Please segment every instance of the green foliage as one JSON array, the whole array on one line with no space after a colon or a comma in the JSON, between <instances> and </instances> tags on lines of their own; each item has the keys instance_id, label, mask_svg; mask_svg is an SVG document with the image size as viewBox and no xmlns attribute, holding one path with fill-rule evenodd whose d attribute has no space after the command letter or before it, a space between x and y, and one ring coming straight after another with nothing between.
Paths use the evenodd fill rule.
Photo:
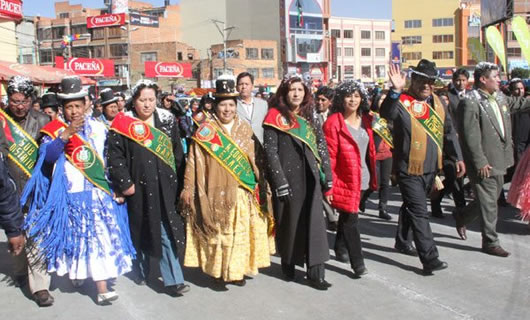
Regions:
<instances>
[{"instance_id":1,"label":"green foliage","mask_svg":"<svg viewBox=\"0 0 530 320\"><path fill-rule=\"evenodd\" d=\"M519 78L523 79L530 78L530 71L529 69L521 68L514 68L511 72L511 78Z\"/></svg>"}]
</instances>

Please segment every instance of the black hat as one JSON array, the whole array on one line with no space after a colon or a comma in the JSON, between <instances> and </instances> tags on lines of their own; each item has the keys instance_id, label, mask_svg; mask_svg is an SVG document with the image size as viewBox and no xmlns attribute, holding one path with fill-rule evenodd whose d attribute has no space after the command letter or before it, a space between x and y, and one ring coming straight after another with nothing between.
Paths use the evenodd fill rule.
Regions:
<instances>
[{"instance_id":1,"label":"black hat","mask_svg":"<svg viewBox=\"0 0 530 320\"><path fill-rule=\"evenodd\" d=\"M435 63L425 59L421 59L416 67L410 67L411 72L420 76L422 76L431 79L438 79L439 74Z\"/></svg>"},{"instance_id":2,"label":"black hat","mask_svg":"<svg viewBox=\"0 0 530 320\"><path fill-rule=\"evenodd\" d=\"M61 92L57 94L60 100L71 100L83 98L89 94L82 89L81 79L77 76L67 76L62 79L61 84Z\"/></svg>"},{"instance_id":3,"label":"black hat","mask_svg":"<svg viewBox=\"0 0 530 320\"><path fill-rule=\"evenodd\" d=\"M103 107L107 105L118 101L118 97L114 95L114 94L112 90L113 89L107 88L100 91L100 102Z\"/></svg>"},{"instance_id":4,"label":"black hat","mask_svg":"<svg viewBox=\"0 0 530 320\"><path fill-rule=\"evenodd\" d=\"M58 107L60 104L57 97L56 93L52 92L48 92L44 94L43 94L41 98L42 100L41 108L52 107Z\"/></svg>"},{"instance_id":5,"label":"black hat","mask_svg":"<svg viewBox=\"0 0 530 320\"><path fill-rule=\"evenodd\" d=\"M217 98L229 98L238 97L239 95L235 88L235 84L236 82L234 77L229 75L221 75L216 81L216 91L213 95Z\"/></svg>"}]
</instances>

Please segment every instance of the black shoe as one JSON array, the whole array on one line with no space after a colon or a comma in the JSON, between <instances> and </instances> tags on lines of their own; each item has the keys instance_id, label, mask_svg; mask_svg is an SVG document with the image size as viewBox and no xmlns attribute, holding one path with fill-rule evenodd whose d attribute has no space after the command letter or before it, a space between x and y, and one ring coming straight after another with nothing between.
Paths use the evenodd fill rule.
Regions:
<instances>
[{"instance_id":1,"label":"black shoe","mask_svg":"<svg viewBox=\"0 0 530 320\"><path fill-rule=\"evenodd\" d=\"M507 199L501 198L499 198L497 202L499 207L510 207L510 204L505 200Z\"/></svg>"},{"instance_id":2,"label":"black shoe","mask_svg":"<svg viewBox=\"0 0 530 320\"><path fill-rule=\"evenodd\" d=\"M182 283L182 284L167 286L166 289L167 290L169 295L172 296L181 296L185 293L189 291L190 291L190 289L189 285L185 284Z\"/></svg>"},{"instance_id":3,"label":"black shoe","mask_svg":"<svg viewBox=\"0 0 530 320\"><path fill-rule=\"evenodd\" d=\"M336 232L338 227L338 222L329 222L327 228L329 231Z\"/></svg>"},{"instance_id":4,"label":"black shoe","mask_svg":"<svg viewBox=\"0 0 530 320\"><path fill-rule=\"evenodd\" d=\"M423 273L426 275L432 275L434 271L439 271L448 268L448 264L447 263L436 258L436 259L429 263L423 265Z\"/></svg>"},{"instance_id":5,"label":"black shoe","mask_svg":"<svg viewBox=\"0 0 530 320\"><path fill-rule=\"evenodd\" d=\"M418 255L416 250L413 246L409 245L401 245L395 244L394 248L399 252L406 255L412 256L416 256Z\"/></svg>"},{"instance_id":6,"label":"black shoe","mask_svg":"<svg viewBox=\"0 0 530 320\"><path fill-rule=\"evenodd\" d=\"M34 300L35 300L39 307L47 307L52 306L54 302L54 298L50 294L48 290L42 290L35 292L33 295Z\"/></svg>"},{"instance_id":7,"label":"black shoe","mask_svg":"<svg viewBox=\"0 0 530 320\"><path fill-rule=\"evenodd\" d=\"M21 288L26 286L28 282L28 275L21 275L17 276L13 276L13 278L12 278L14 286L18 288Z\"/></svg>"},{"instance_id":8,"label":"black shoe","mask_svg":"<svg viewBox=\"0 0 530 320\"><path fill-rule=\"evenodd\" d=\"M367 267L366 269L365 265L360 265L362 266L355 267L354 266L353 271L356 277L361 277L362 275L366 275L368 272Z\"/></svg>"},{"instance_id":9,"label":"black shoe","mask_svg":"<svg viewBox=\"0 0 530 320\"><path fill-rule=\"evenodd\" d=\"M286 281L294 281L295 279L295 267L290 265L283 264L281 265L282 269L282 272L283 276Z\"/></svg>"},{"instance_id":10,"label":"black shoe","mask_svg":"<svg viewBox=\"0 0 530 320\"><path fill-rule=\"evenodd\" d=\"M380 218L384 220L391 220L392 218L386 211L385 209L380 209L379 212L379 218Z\"/></svg>"},{"instance_id":11,"label":"black shoe","mask_svg":"<svg viewBox=\"0 0 530 320\"><path fill-rule=\"evenodd\" d=\"M229 282L229 284L231 284L237 286L242 287L246 285L246 280L244 279L240 280L238 280Z\"/></svg>"},{"instance_id":12,"label":"black shoe","mask_svg":"<svg viewBox=\"0 0 530 320\"><path fill-rule=\"evenodd\" d=\"M439 203L435 203L431 202L431 214L433 217L443 219L444 217L443 212Z\"/></svg>"},{"instance_id":13,"label":"black shoe","mask_svg":"<svg viewBox=\"0 0 530 320\"><path fill-rule=\"evenodd\" d=\"M143 286L147 285L147 282L145 278L141 277L138 277L134 279L135 284L139 286Z\"/></svg>"},{"instance_id":14,"label":"black shoe","mask_svg":"<svg viewBox=\"0 0 530 320\"><path fill-rule=\"evenodd\" d=\"M319 279L315 280L311 279L308 279L309 285L315 289L319 290L324 291L328 290L332 285L325 280L323 279Z\"/></svg>"},{"instance_id":15,"label":"black shoe","mask_svg":"<svg viewBox=\"0 0 530 320\"><path fill-rule=\"evenodd\" d=\"M344 263L348 263L349 261L349 256L347 252L343 252L335 250L335 257L337 261Z\"/></svg>"},{"instance_id":16,"label":"black shoe","mask_svg":"<svg viewBox=\"0 0 530 320\"><path fill-rule=\"evenodd\" d=\"M361 199L361 201L359 205L359 211L363 213L365 212L366 206L366 202L365 204L366 200L365 199Z\"/></svg>"}]
</instances>

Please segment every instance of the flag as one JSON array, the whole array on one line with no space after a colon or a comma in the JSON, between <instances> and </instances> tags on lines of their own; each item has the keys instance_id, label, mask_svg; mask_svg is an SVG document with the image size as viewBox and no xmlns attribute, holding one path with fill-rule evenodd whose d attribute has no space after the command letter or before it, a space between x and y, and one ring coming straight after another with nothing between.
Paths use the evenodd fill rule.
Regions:
<instances>
[{"instance_id":1,"label":"flag","mask_svg":"<svg viewBox=\"0 0 530 320\"><path fill-rule=\"evenodd\" d=\"M530 33L528 27L524 18L520 16L516 16L512 21L512 29L519 44L521 48L523 55L526 59L528 64L530 65Z\"/></svg>"},{"instance_id":2,"label":"flag","mask_svg":"<svg viewBox=\"0 0 530 320\"><path fill-rule=\"evenodd\" d=\"M505 71L507 71L506 66L505 52L504 41L498 29L494 26L491 26L486 29L486 36L488 43L492 48L495 53L501 62L503 66Z\"/></svg>"},{"instance_id":3,"label":"flag","mask_svg":"<svg viewBox=\"0 0 530 320\"><path fill-rule=\"evenodd\" d=\"M301 0L297 0L296 7L297 5L297 26L299 27L303 27L304 25L303 11L302 6Z\"/></svg>"}]
</instances>

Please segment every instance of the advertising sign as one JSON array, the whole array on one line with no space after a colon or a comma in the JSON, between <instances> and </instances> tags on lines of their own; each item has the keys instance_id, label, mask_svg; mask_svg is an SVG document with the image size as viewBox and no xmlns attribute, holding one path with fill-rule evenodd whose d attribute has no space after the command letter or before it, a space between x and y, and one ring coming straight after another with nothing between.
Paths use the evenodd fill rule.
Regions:
<instances>
[{"instance_id":1,"label":"advertising sign","mask_svg":"<svg viewBox=\"0 0 530 320\"><path fill-rule=\"evenodd\" d=\"M401 55L400 42L392 42L391 45L391 60L392 64L400 66L401 64Z\"/></svg>"},{"instance_id":2,"label":"advertising sign","mask_svg":"<svg viewBox=\"0 0 530 320\"><path fill-rule=\"evenodd\" d=\"M23 16L22 11L22 2L19 0L0 0L0 17L6 18L12 20L21 20Z\"/></svg>"},{"instance_id":3,"label":"advertising sign","mask_svg":"<svg viewBox=\"0 0 530 320\"><path fill-rule=\"evenodd\" d=\"M130 15L129 13L130 23L132 25L134 25L146 27L153 27L158 28L159 26L159 18L155 16L141 15L142 14L131 13Z\"/></svg>"},{"instance_id":4,"label":"advertising sign","mask_svg":"<svg viewBox=\"0 0 530 320\"><path fill-rule=\"evenodd\" d=\"M111 77L115 76L114 61L107 59L78 58L71 58L62 66L58 64L59 60L56 59L57 67L72 71L76 74L81 76L102 77Z\"/></svg>"},{"instance_id":5,"label":"advertising sign","mask_svg":"<svg viewBox=\"0 0 530 320\"><path fill-rule=\"evenodd\" d=\"M486 27L499 22L513 15L513 0L481 0L481 23L482 27Z\"/></svg>"},{"instance_id":6,"label":"advertising sign","mask_svg":"<svg viewBox=\"0 0 530 320\"><path fill-rule=\"evenodd\" d=\"M128 13L128 0L112 0L112 13L116 14L123 13Z\"/></svg>"},{"instance_id":7,"label":"advertising sign","mask_svg":"<svg viewBox=\"0 0 530 320\"><path fill-rule=\"evenodd\" d=\"M145 76L149 78L163 77L180 78L192 78L192 71L191 64L187 63L167 62L145 61Z\"/></svg>"},{"instance_id":8,"label":"advertising sign","mask_svg":"<svg viewBox=\"0 0 530 320\"><path fill-rule=\"evenodd\" d=\"M120 26L125 24L125 15L126 14L123 13L119 14L108 14L104 15L87 17L87 28L94 28L114 26Z\"/></svg>"}]
</instances>

